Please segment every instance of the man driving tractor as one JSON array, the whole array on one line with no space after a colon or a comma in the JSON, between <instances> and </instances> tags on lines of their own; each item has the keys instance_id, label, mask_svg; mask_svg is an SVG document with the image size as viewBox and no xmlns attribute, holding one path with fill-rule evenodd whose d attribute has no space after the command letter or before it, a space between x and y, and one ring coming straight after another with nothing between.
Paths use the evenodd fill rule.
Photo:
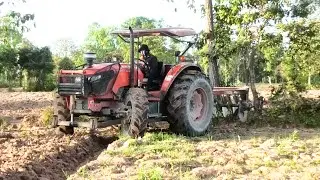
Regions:
<instances>
[{"instance_id":1,"label":"man driving tractor","mask_svg":"<svg viewBox=\"0 0 320 180\"><path fill-rule=\"evenodd\" d=\"M147 67L147 75L148 79L147 86L148 90L154 90L158 88L158 84L154 82L157 78L159 76L158 67L158 62L157 57L151 54L150 51L150 50L146 44L142 44L138 50L139 53L141 54L140 59L144 61L146 63Z\"/></svg>"}]
</instances>

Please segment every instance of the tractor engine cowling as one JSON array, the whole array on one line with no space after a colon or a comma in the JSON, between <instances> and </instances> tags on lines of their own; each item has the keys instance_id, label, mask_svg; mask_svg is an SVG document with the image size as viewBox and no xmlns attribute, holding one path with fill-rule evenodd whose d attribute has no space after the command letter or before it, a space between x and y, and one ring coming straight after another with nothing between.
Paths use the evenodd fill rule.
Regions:
<instances>
[{"instance_id":1,"label":"tractor engine cowling","mask_svg":"<svg viewBox=\"0 0 320 180\"><path fill-rule=\"evenodd\" d=\"M113 83L119 71L120 64L114 63L105 63L101 64L93 65L82 70L61 70L60 72L58 86L58 93L61 95L74 95L86 97L89 95L99 96L103 96L110 92Z\"/></svg>"}]
</instances>

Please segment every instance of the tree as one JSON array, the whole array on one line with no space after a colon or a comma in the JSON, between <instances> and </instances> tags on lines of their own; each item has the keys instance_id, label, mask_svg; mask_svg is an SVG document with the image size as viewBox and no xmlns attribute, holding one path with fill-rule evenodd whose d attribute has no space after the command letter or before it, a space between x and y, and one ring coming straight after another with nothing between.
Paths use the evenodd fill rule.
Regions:
<instances>
[{"instance_id":1,"label":"tree","mask_svg":"<svg viewBox=\"0 0 320 180\"><path fill-rule=\"evenodd\" d=\"M62 58L64 57L68 57L70 58L74 52L75 52L77 48L73 40L68 38L61 38L55 42L54 49L54 54Z\"/></svg>"},{"instance_id":2,"label":"tree","mask_svg":"<svg viewBox=\"0 0 320 180\"><path fill-rule=\"evenodd\" d=\"M162 61L165 63L174 63L175 60L174 53L178 45L179 44L175 41L165 41L168 40L164 37L144 37L139 39L141 45L143 43L148 45L151 52L152 53L156 56L157 56L158 60ZM127 20L121 24L121 28L127 28L130 26L133 28L141 29L145 29L158 28L162 27L163 22L162 21L158 21L154 19L150 19L145 17L135 17ZM125 60L128 62L129 60L130 47L128 43L124 42L120 39L118 39L117 44L121 51ZM137 52L137 47L135 47L135 52ZM137 56L139 56L138 53Z\"/></svg>"},{"instance_id":3,"label":"tree","mask_svg":"<svg viewBox=\"0 0 320 180\"><path fill-rule=\"evenodd\" d=\"M283 26L283 30L288 32L288 35L290 40L290 44L288 48L285 53L284 60L281 65L282 65L282 73L287 83L291 88L293 90L300 90L304 89L303 84L311 85L311 77L316 74L320 72L318 57L319 57L320 43L320 25L319 21L311 21L301 20Z\"/></svg>"},{"instance_id":4,"label":"tree","mask_svg":"<svg viewBox=\"0 0 320 180\"><path fill-rule=\"evenodd\" d=\"M37 91L48 90L52 89L52 82L48 81L53 74L54 65L51 50L47 47L40 48L34 47L30 47L28 48L23 48L18 52L19 56L18 64L19 64L24 72L25 76L25 82L26 80L25 88L32 91Z\"/></svg>"},{"instance_id":5,"label":"tree","mask_svg":"<svg viewBox=\"0 0 320 180\"><path fill-rule=\"evenodd\" d=\"M85 63L84 60L84 54L85 52L83 48L77 48L77 50L73 52L72 57L71 55L71 59L75 66L76 67L83 65Z\"/></svg>"},{"instance_id":6,"label":"tree","mask_svg":"<svg viewBox=\"0 0 320 180\"><path fill-rule=\"evenodd\" d=\"M114 37L110 34L112 32L114 28L112 27L102 27L97 23L93 23L93 24L89 26L89 32L86 39L84 45L84 49L85 47L86 51L91 51L96 53L98 61L103 62L101 61L109 60L113 53L116 52L115 41Z\"/></svg>"},{"instance_id":7,"label":"tree","mask_svg":"<svg viewBox=\"0 0 320 180\"><path fill-rule=\"evenodd\" d=\"M207 44L209 52L208 51L209 59L208 58L209 66L209 77L212 85L215 86L220 86L220 81L218 65L217 60L217 56L216 52L214 52L216 48L213 46L215 46L214 37L215 39L214 30L213 15L212 0L206 0L205 3L205 9L207 20L207 31L206 29L207 37Z\"/></svg>"},{"instance_id":8,"label":"tree","mask_svg":"<svg viewBox=\"0 0 320 180\"><path fill-rule=\"evenodd\" d=\"M272 84L272 80L273 78L276 83L280 74L279 70L279 66L281 63L283 59L284 53L284 48L282 44L283 40L283 38L282 34L277 34L277 35L269 33L267 33L262 35L261 40L260 47L261 52L263 55L266 62L264 68L265 76L267 76L269 84L271 85Z\"/></svg>"},{"instance_id":9,"label":"tree","mask_svg":"<svg viewBox=\"0 0 320 180\"><path fill-rule=\"evenodd\" d=\"M4 83L10 82L9 86L15 85L15 80L19 78L19 76L21 80L21 73L19 65L17 62L18 55L17 54L18 48L26 44L22 34L29 30L28 24L32 22L34 18L34 14L23 14L13 11L8 12L10 13L5 13L1 12L0 21L0 41L1 45L0 50L0 79L5 81ZM7 5L13 5L19 2L19 1L10 0L12 1L0 1L0 7L3 7Z\"/></svg>"},{"instance_id":10,"label":"tree","mask_svg":"<svg viewBox=\"0 0 320 180\"><path fill-rule=\"evenodd\" d=\"M208 63L203 63L208 65L207 66L210 80L212 85L215 86L220 86L220 79L218 63L218 55L216 51L215 44L214 23L213 9L212 4L212 0L205 0L205 4L203 5L203 9L205 13L205 16L207 20L207 27L205 33L203 33L204 35L206 47L205 49L202 49L202 53L199 54L205 55L208 59L207 58ZM196 10L194 4L195 4L195 0L187 0L187 4L189 8L193 9L194 11ZM166 0L169 2L173 2L173 0Z\"/></svg>"},{"instance_id":11,"label":"tree","mask_svg":"<svg viewBox=\"0 0 320 180\"><path fill-rule=\"evenodd\" d=\"M258 95L254 85L257 80L263 76L277 75L276 74L283 55L288 53L284 47L282 35L281 34L283 31L276 26L286 23L286 19L291 18L291 21L296 21L301 19L305 19L312 13L314 8L317 4L310 0L286 1L282 1L278 0L274 1L256 0L251 1L241 0L224 0L215 1L211 13L210 1L207 0L203 6L206 18L207 16L208 27L212 29L212 33L210 33L210 29L203 33L202 38L199 42L198 47L201 55L208 55L204 52L210 52L211 55L218 57L219 72L223 75L219 78L222 78L226 84L234 73L229 73L236 71L238 75L244 76L246 84L250 84L254 99L254 104L257 104ZM306 52L297 48L291 52L291 58L293 53L298 54L302 53L305 56L298 55L310 60L309 67L312 60L311 56L306 56ZM295 64L293 60L287 60L287 66L290 67ZM309 72L316 72L306 67L302 67ZM195 1L187 1L189 7ZM209 47L210 43L214 40L214 46ZM299 68L296 64L291 70ZM267 31L271 29L275 30L272 33ZM303 29L302 33L307 33L306 29ZM203 66L208 64L206 62L202 62ZM289 68L284 71L290 72ZM294 37L302 37L298 35ZM214 64L210 66L214 68Z\"/></svg>"},{"instance_id":12,"label":"tree","mask_svg":"<svg viewBox=\"0 0 320 180\"><path fill-rule=\"evenodd\" d=\"M17 54L15 49L9 46L4 45L0 45L0 74L2 77L6 82L13 81L16 76L17 76L17 73L16 68L17 70L16 62L17 58Z\"/></svg>"},{"instance_id":13,"label":"tree","mask_svg":"<svg viewBox=\"0 0 320 180\"><path fill-rule=\"evenodd\" d=\"M10 23L14 26L18 28L20 32L25 32L30 30L28 23L33 23L34 27L35 25L35 23L33 21L35 17L34 14L26 13L28 14L22 14L19 12L14 11L10 11L9 13L4 16L11 17L13 21ZM7 5L14 5L21 2L24 3L27 1L25 0L9 0L7 1L0 1L0 7Z\"/></svg>"},{"instance_id":14,"label":"tree","mask_svg":"<svg viewBox=\"0 0 320 180\"><path fill-rule=\"evenodd\" d=\"M59 70L63 69L66 70L70 70L74 68L74 64L70 58L66 57L62 58L58 63L58 68Z\"/></svg>"}]
</instances>

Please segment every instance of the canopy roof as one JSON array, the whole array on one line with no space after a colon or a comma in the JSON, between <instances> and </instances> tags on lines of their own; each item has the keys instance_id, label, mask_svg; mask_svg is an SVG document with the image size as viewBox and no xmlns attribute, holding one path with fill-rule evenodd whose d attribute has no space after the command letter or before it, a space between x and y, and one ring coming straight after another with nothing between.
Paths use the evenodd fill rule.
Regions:
<instances>
[{"instance_id":1,"label":"canopy roof","mask_svg":"<svg viewBox=\"0 0 320 180\"><path fill-rule=\"evenodd\" d=\"M198 34L191 28L157 28L153 29L133 29L133 34L135 38L145 36L166 36L179 37L192 36ZM129 38L130 36L130 30L128 29L126 30L117 30L112 32L111 34L121 35L121 36Z\"/></svg>"}]
</instances>

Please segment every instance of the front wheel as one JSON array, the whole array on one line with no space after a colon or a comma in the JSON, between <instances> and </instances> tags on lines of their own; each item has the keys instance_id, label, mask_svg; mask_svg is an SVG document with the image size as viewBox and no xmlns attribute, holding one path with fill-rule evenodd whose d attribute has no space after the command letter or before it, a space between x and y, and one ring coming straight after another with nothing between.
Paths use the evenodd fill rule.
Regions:
<instances>
[{"instance_id":1,"label":"front wheel","mask_svg":"<svg viewBox=\"0 0 320 180\"><path fill-rule=\"evenodd\" d=\"M178 77L173 84L172 88L170 89L168 98L169 104L167 109L172 119L169 120L170 128L173 132L190 136L197 136L205 134L212 122L213 112L214 107L213 96L212 88L208 80L205 75L200 72L193 73L185 73Z\"/></svg>"},{"instance_id":2,"label":"front wheel","mask_svg":"<svg viewBox=\"0 0 320 180\"><path fill-rule=\"evenodd\" d=\"M121 128L122 134L131 136L131 137L135 138L143 136L147 128L147 121L148 117L147 116L149 111L148 100L147 92L144 90L140 88L130 88L128 92L125 99L125 105L128 106L130 111L128 117L121 122Z\"/></svg>"},{"instance_id":3,"label":"front wheel","mask_svg":"<svg viewBox=\"0 0 320 180\"><path fill-rule=\"evenodd\" d=\"M70 121L70 112L67 106L66 102L64 98L58 94L56 94L54 101L54 114L52 123L52 127L54 128L58 127L58 131L68 135L70 135L74 134L74 127L68 126L58 126L58 122L61 121Z\"/></svg>"}]
</instances>

